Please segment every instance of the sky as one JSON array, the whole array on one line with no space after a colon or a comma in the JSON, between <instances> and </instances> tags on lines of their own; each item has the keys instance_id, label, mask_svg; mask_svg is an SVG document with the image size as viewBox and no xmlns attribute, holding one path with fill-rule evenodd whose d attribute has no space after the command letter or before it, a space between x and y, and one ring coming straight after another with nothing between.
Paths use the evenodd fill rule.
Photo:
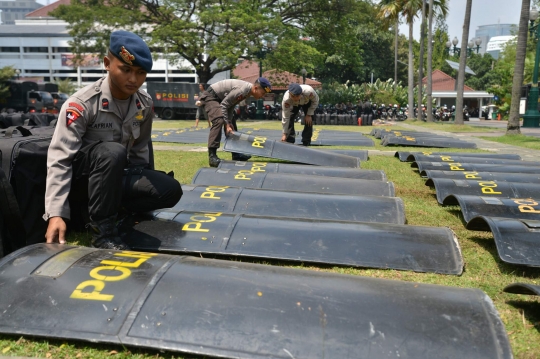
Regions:
<instances>
[{"instance_id":1,"label":"sky","mask_svg":"<svg viewBox=\"0 0 540 359\"><path fill-rule=\"evenodd\" d=\"M478 26L496 24L499 22L502 24L519 24L519 20L521 8L521 0L472 0L471 21L469 31L469 39L474 38L475 32ZM446 21L448 28L448 32L451 39L455 36L461 41L465 10L466 0L447 0L449 4L449 9ZM420 24L419 20L414 28L414 38L419 40L420 36ZM408 25L401 24L400 27L400 33L408 36Z\"/></svg>"}]
</instances>

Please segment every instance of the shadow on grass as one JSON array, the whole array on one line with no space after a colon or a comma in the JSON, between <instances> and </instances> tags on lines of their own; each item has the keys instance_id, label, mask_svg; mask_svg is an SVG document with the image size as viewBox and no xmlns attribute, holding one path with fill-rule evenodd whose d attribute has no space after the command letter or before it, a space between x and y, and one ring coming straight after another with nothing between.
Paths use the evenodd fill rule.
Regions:
<instances>
[{"instance_id":1,"label":"shadow on grass","mask_svg":"<svg viewBox=\"0 0 540 359\"><path fill-rule=\"evenodd\" d=\"M538 301L539 297L535 296L527 296L532 298L528 300L507 300L506 303L511 306L519 310L525 320L529 322L531 326L535 328L537 332L540 332L540 304ZM523 324L526 325L526 323Z\"/></svg>"}]
</instances>

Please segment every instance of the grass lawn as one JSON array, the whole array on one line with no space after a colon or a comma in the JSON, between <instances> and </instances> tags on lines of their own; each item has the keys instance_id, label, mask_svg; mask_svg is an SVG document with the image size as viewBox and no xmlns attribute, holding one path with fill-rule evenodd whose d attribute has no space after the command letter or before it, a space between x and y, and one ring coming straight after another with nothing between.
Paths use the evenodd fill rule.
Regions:
<instances>
[{"instance_id":1,"label":"grass lawn","mask_svg":"<svg viewBox=\"0 0 540 359\"><path fill-rule=\"evenodd\" d=\"M321 267L305 264L301 266L279 263L271 264L300 268L304 270L327 271L331 272L434 284L458 287L478 288L486 292L492 299L505 325L516 358L527 359L538 358L540 354L540 305L538 297L502 293L504 286L516 282L539 284L540 269L508 265L503 263L498 256L491 232L479 232L469 231L464 228L461 212L457 206L441 207L436 201L433 190L424 185L424 180L411 168L409 163L400 162L397 158L386 156L371 156L368 162L362 163L362 168L384 170L390 181L394 182L396 189L396 195L404 200L408 225L444 226L450 228L457 234L465 262L464 275L458 276L418 273L403 271L371 269L358 269L343 267ZM192 358L172 353L71 341L70 342L6 335L0 337L0 355L60 358ZM168 151L156 150L155 155L157 169L168 171L173 170L177 179L182 183L190 183L192 177L199 168L209 165L206 152ZM371 131L372 127L317 126L326 129L354 131L366 133ZM71 234L68 241L73 244L88 245L88 234ZM256 124L260 128L268 128L279 129L280 124L276 122ZM240 128L255 127L254 123L238 123ZM374 148L390 151L396 148L378 146ZM179 125L191 126L192 122L182 121ZM173 121L168 121L166 125L172 128ZM409 147L405 151L421 151ZM159 121L157 128L164 125ZM259 157L251 160L265 160ZM222 157L229 158L228 154Z\"/></svg>"},{"instance_id":2,"label":"grass lawn","mask_svg":"<svg viewBox=\"0 0 540 359\"><path fill-rule=\"evenodd\" d=\"M507 135L495 137L480 137L480 138L501 143L522 147L538 150L540 150L540 138L536 137L522 135L521 133L517 135Z\"/></svg>"}]
</instances>

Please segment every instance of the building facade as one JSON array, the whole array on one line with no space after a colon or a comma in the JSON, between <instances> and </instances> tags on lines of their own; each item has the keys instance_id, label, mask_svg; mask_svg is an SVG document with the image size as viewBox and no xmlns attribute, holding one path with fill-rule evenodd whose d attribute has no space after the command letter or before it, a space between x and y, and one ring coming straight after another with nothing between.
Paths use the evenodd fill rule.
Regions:
<instances>
[{"instance_id":1,"label":"building facade","mask_svg":"<svg viewBox=\"0 0 540 359\"><path fill-rule=\"evenodd\" d=\"M0 1L0 24L5 25L14 25L16 20L24 19L27 14L43 6L34 0L13 0L9 1Z\"/></svg>"},{"instance_id":2,"label":"building facade","mask_svg":"<svg viewBox=\"0 0 540 359\"><path fill-rule=\"evenodd\" d=\"M488 44L492 37L503 36L507 36L512 35L517 33L517 24L492 24L490 25L484 25L480 26L476 29L475 36L476 38L480 38L482 41L480 48L479 53L482 54L486 53Z\"/></svg>"}]
</instances>

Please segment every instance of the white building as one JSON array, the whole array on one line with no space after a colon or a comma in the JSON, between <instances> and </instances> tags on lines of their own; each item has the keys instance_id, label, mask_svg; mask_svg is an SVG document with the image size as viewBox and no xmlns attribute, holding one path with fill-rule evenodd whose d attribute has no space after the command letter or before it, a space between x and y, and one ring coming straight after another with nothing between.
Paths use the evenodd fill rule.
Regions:
<instances>
[{"instance_id":1,"label":"white building","mask_svg":"<svg viewBox=\"0 0 540 359\"><path fill-rule=\"evenodd\" d=\"M488 43L486 48L486 52L490 54L494 59L498 59L500 53L503 49L505 45L509 42L514 40L518 38L515 36L508 35L506 36L496 36L491 38Z\"/></svg>"},{"instance_id":2,"label":"white building","mask_svg":"<svg viewBox=\"0 0 540 359\"><path fill-rule=\"evenodd\" d=\"M47 82L61 79L70 78L80 86L92 83L101 77L105 75L102 59L94 55L86 55L84 64L80 67L74 66L73 61L74 55L71 51L68 41L73 40L69 35L64 22L56 20L20 20L14 25L6 25L0 26L0 67L12 66L21 72L18 75L20 79L30 79ZM196 83L198 79L193 67L187 61L183 61L179 66L171 66L164 58L154 59L153 71L147 76L147 81L170 82L187 82Z\"/></svg>"}]
</instances>

